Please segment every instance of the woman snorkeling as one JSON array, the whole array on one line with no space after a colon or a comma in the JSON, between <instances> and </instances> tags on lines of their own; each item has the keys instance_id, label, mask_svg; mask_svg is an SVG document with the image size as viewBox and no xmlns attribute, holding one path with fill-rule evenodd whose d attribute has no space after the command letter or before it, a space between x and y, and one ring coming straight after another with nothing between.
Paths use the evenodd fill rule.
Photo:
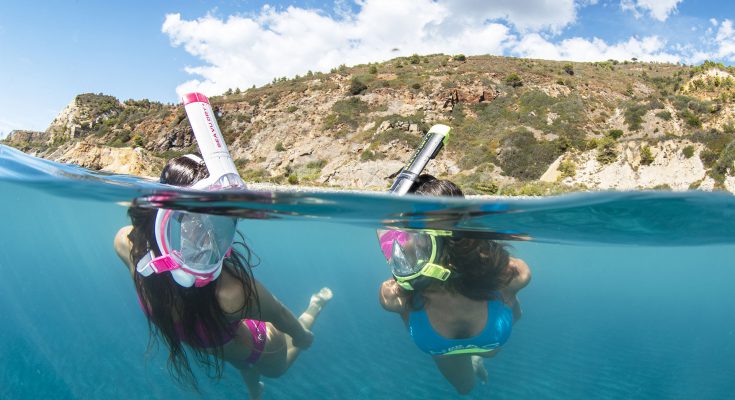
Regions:
<instances>
[{"instance_id":1,"label":"woman snorkeling","mask_svg":"<svg viewBox=\"0 0 735 400\"><path fill-rule=\"evenodd\" d=\"M383 309L400 314L407 327L414 342L421 350L431 355L439 370L460 394L467 394L474 388L476 379L487 382L487 372L483 363L483 357L493 357L510 336L512 324L522 316L517 293L530 282L530 270L524 261L510 256L504 245L492 240L452 237L451 232L435 231L379 231L381 247L392 268L394 278L383 282L378 296ZM421 195L463 196L461 190L450 181L440 180L426 174L419 176L408 192Z\"/></svg>"},{"instance_id":2,"label":"woman snorkeling","mask_svg":"<svg viewBox=\"0 0 735 400\"><path fill-rule=\"evenodd\" d=\"M128 212L133 224L119 230L114 241L115 250L130 272L142 308L148 319L152 340L162 338L170 351L169 368L175 378L196 388L196 382L185 345L196 360L221 377L225 361L239 370L252 399L260 399L264 388L259 376L277 377L285 373L303 349L307 349L313 341L312 326L324 306L333 296L327 287L312 296L306 310L297 318L251 275L252 253L245 243L234 241L236 220L227 217L131 207ZM160 179L161 183L179 186L192 186L208 177L209 173L204 161L194 154L171 159L163 169Z\"/></svg>"}]
</instances>

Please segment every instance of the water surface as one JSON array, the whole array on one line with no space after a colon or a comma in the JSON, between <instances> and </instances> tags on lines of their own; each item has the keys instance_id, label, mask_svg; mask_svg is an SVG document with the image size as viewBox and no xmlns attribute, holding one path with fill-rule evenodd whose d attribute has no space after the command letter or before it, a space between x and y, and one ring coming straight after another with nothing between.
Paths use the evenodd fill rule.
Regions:
<instances>
[{"instance_id":1,"label":"water surface","mask_svg":"<svg viewBox=\"0 0 735 400\"><path fill-rule=\"evenodd\" d=\"M542 199L492 199L446 200L349 193L230 193L206 194L182 191L129 177L99 174L30 157L0 145L0 207L4 228L1 234L0 271L4 283L0 295L0 399L244 398L247 393L235 369L227 368L220 382L199 374L201 395L177 385L167 372L165 346L147 354L148 332L128 273L112 250L112 239L118 228L129 223L122 201L243 216L239 226L261 261L253 273L297 314L305 307L311 293L326 285L336 294L313 329L317 339L282 379L266 380L266 398L440 399L458 397L427 356L414 347L398 316L384 312L377 303L377 288L390 275L373 233L377 226L453 228L477 234L529 236L531 241L512 241L512 254L525 260L533 270L533 281L519 296L525 313L500 355L486 362L491 384L477 387L468 398L542 399L729 399L735 391L735 304L731 295L735 279L735 198L724 193L589 193Z\"/></svg>"}]
</instances>

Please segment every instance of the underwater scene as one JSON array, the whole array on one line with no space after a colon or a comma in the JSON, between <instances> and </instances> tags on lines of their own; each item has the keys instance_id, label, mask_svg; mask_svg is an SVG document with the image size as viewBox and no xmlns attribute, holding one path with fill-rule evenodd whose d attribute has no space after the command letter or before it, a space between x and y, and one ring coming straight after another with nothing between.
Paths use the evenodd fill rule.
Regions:
<instances>
[{"instance_id":1,"label":"underwater scene","mask_svg":"<svg viewBox=\"0 0 735 400\"><path fill-rule=\"evenodd\" d=\"M198 390L176 382L168 368L168 349L163 341L149 346L149 328L129 272L112 247L117 231L131 222L127 214L129 204L238 217L237 227L254 256L253 276L297 315L308 305L311 295L328 286L333 294L312 327L314 342L279 379L263 378L265 399L444 399L448 398L545 399L727 399L735 394L735 302L732 295L735 282L735 197L722 192L593 192L543 198L472 198L460 199L345 192L229 191L206 193L174 188L135 177L103 174L32 157L0 145L0 207L4 229L0 236L0 275L4 283L0 295L0 399L75 399L248 398L247 388L237 370L226 364L220 380L191 359ZM375 232L383 228L447 230L508 243L510 256L525 261L533 275L530 283L517 294L523 312L499 353L481 361L487 372L487 383L478 383L465 396L458 393L428 356L415 345L400 315L385 311L378 300L381 284L392 276Z\"/></svg>"}]
</instances>

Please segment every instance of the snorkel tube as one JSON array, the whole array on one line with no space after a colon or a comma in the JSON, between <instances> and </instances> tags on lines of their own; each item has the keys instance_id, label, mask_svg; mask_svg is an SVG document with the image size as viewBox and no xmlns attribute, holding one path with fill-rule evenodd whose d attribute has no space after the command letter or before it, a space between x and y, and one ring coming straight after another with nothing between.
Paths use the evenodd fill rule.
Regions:
<instances>
[{"instance_id":1,"label":"snorkel tube","mask_svg":"<svg viewBox=\"0 0 735 400\"><path fill-rule=\"evenodd\" d=\"M422 142L414 154L407 163L396 178L389 190L390 194L405 195L410 189L413 184L430 160L434 158L442 148L449 136L450 127L442 124L437 124L432 126L425 136Z\"/></svg>"},{"instance_id":2,"label":"snorkel tube","mask_svg":"<svg viewBox=\"0 0 735 400\"><path fill-rule=\"evenodd\" d=\"M205 164L209 172L209 177L205 183L195 185L195 188L202 188L217 184L209 189L244 188L245 184L240 177L230 154L224 139L216 121L214 113L207 97L201 93L193 92L184 95L182 99L183 104Z\"/></svg>"}]
</instances>

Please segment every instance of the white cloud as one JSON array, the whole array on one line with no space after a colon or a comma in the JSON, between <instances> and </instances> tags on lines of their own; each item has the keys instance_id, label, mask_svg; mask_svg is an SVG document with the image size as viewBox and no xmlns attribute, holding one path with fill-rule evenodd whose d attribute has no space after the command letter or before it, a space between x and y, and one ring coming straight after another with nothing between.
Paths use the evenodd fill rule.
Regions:
<instances>
[{"instance_id":1,"label":"white cloud","mask_svg":"<svg viewBox=\"0 0 735 400\"><path fill-rule=\"evenodd\" d=\"M514 39L507 25L479 20L468 24L469 18L461 18L463 25L457 25L459 18L452 18L453 12L444 4L428 0L417 0L409 2L393 2L365 0L357 14L334 19L315 10L292 7L280 11L267 6L254 16L231 16L224 20L210 15L191 21L183 20L179 14L167 14L161 30L168 35L173 46L182 46L186 51L202 60L204 65L185 68L187 72L200 77L184 83L177 88L178 93L195 90L210 94L219 94L230 88L264 84L276 77L303 74L309 70L326 71L340 64L353 64L385 60L400 55L437 53L500 54ZM395 48L401 49L396 53L391 50Z\"/></svg>"},{"instance_id":2,"label":"white cloud","mask_svg":"<svg viewBox=\"0 0 735 400\"><path fill-rule=\"evenodd\" d=\"M686 63L694 65L699 64L706 60L719 60L735 62L735 31L732 20L727 19L717 22L718 27L716 34L710 27L700 39L698 44L694 44L678 45L674 46L678 54L681 54Z\"/></svg>"},{"instance_id":3,"label":"white cloud","mask_svg":"<svg viewBox=\"0 0 735 400\"><path fill-rule=\"evenodd\" d=\"M520 30L542 30L546 29L557 32L576 20L576 8L580 7L595 4L597 0L579 0L576 5L574 0L527 0L523 1L513 0L440 0L451 12L453 18L477 21L503 19Z\"/></svg>"},{"instance_id":4,"label":"white cloud","mask_svg":"<svg viewBox=\"0 0 735 400\"><path fill-rule=\"evenodd\" d=\"M718 24L718 23L717 19L713 18L710 18L709 21L711 24L711 25L716 27Z\"/></svg>"},{"instance_id":5,"label":"white cloud","mask_svg":"<svg viewBox=\"0 0 735 400\"><path fill-rule=\"evenodd\" d=\"M178 14L167 14L161 30L170 37L172 45L182 47L201 61L201 65L185 68L194 77L177 88L178 93L195 90L210 94L221 94L229 88L245 88L270 82L276 77L302 75L309 71L327 71L341 64L353 65L361 63L382 61L399 56L436 53L477 55L490 54L577 61L624 60L634 58L644 61L678 62L700 62L704 59L726 58L735 61L735 37L732 20L708 21L715 27L710 33L702 32L703 44L699 46L674 44L670 46L659 36L633 37L613 43L594 37L576 37L558 40L558 31L576 21L576 12L579 8L596 4L597 0L525 0L416 0L412 1L354 0L358 11L342 6L336 18L319 10L290 7L283 9L266 6L252 14L221 18L211 15L192 20L185 20ZM620 3L636 13L649 12L653 18L664 20L675 11L680 0L624 0Z\"/></svg>"},{"instance_id":6,"label":"white cloud","mask_svg":"<svg viewBox=\"0 0 735 400\"><path fill-rule=\"evenodd\" d=\"M621 8L625 11L631 11L637 19L638 18L642 17L643 13L647 12L654 18L660 21L665 21L669 16L677 11L677 5L684 0L620 0Z\"/></svg>"},{"instance_id":7,"label":"white cloud","mask_svg":"<svg viewBox=\"0 0 735 400\"><path fill-rule=\"evenodd\" d=\"M523 57L559 60L584 61L598 61L611 59L620 60L627 60L634 57L642 61L679 62L680 56L665 51L665 42L655 36L646 37L642 39L631 38L626 41L613 44L609 44L599 38L587 39L577 37L563 40L558 43L552 43L538 34L534 33L523 37L513 52Z\"/></svg>"},{"instance_id":8,"label":"white cloud","mask_svg":"<svg viewBox=\"0 0 735 400\"><path fill-rule=\"evenodd\" d=\"M725 59L735 63L735 31L732 20L726 19L721 23L715 39L718 46L717 57Z\"/></svg>"}]
</instances>

